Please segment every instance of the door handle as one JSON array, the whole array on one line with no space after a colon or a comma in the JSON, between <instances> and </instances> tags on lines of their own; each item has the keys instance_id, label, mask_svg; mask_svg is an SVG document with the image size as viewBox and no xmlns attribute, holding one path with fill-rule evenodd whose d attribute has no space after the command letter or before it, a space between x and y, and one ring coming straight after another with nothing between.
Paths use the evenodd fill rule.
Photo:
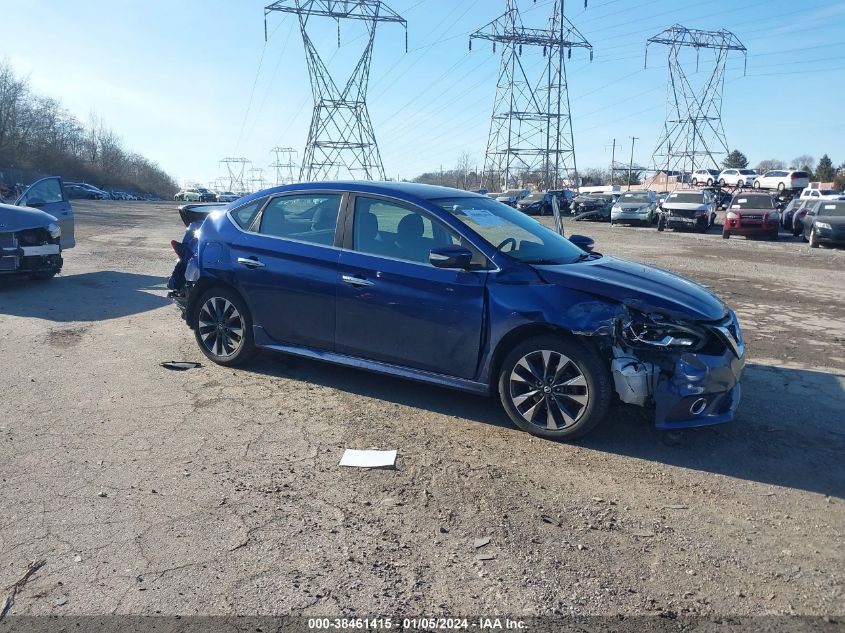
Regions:
<instances>
[{"instance_id":1,"label":"door handle","mask_svg":"<svg viewBox=\"0 0 845 633\"><path fill-rule=\"evenodd\" d=\"M255 258L250 258L238 257L236 262L249 268L261 268L266 265Z\"/></svg>"},{"instance_id":2,"label":"door handle","mask_svg":"<svg viewBox=\"0 0 845 633\"><path fill-rule=\"evenodd\" d=\"M350 275L342 275L342 281L349 284L354 286L365 287L373 286L374 282L367 280L363 278Z\"/></svg>"}]
</instances>

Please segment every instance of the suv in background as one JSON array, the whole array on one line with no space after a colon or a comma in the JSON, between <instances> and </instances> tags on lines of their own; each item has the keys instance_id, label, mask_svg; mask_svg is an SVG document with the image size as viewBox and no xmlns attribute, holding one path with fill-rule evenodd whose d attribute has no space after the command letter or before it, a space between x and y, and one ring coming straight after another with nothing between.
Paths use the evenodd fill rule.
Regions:
<instances>
[{"instance_id":1,"label":"suv in background","mask_svg":"<svg viewBox=\"0 0 845 633\"><path fill-rule=\"evenodd\" d=\"M718 183L721 187L728 186L744 187L754 185L759 175L754 170L748 169L725 169L719 174Z\"/></svg>"},{"instance_id":2,"label":"suv in background","mask_svg":"<svg viewBox=\"0 0 845 633\"><path fill-rule=\"evenodd\" d=\"M757 178L753 186L758 189L775 189L782 191L787 189L796 190L800 190L809 187L809 174L805 171L775 170L770 170Z\"/></svg>"},{"instance_id":3,"label":"suv in background","mask_svg":"<svg viewBox=\"0 0 845 633\"><path fill-rule=\"evenodd\" d=\"M714 184L719 180L720 173L717 169L699 169L692 172L691 183L693 186L703 184L710 186Z\"/></svg>"},{"instance_id":4,"label":"suv in background","mask_svg":"<svg viewBox=\"0 0 845 633\"><path fill-rule=\"evenodd\" d=\"M729 207L724 220L722 237L727 240L732 235L740 235L751 236L758 235L767 236L772 240L777 240L779 235L780 216L770 195L763 193L739 193L734 196Z\"/></svg>"}]
</instances>

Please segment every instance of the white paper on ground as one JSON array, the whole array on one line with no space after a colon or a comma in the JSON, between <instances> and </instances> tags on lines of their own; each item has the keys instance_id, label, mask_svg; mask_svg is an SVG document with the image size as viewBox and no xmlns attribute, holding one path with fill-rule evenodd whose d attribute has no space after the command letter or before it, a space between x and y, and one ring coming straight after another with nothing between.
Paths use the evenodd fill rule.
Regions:
<instances>
[{"instance_id":1,"label":"white paper on ground","mask_svg":"<svg viewBox=\"0 0 845 633\"><path fill-rule=\"evenodd\" d=\"M344 466L366 468L392 468L394 467L397 454L397 450L366 450L346 449L339 464L340 466Z\"/></svg>"}]
</instances>

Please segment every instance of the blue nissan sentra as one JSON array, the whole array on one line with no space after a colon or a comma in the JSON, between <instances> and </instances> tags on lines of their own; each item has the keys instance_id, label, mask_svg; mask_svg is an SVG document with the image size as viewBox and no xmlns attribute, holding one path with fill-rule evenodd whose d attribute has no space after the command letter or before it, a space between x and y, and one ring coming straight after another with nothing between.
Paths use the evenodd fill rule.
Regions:
<instances>
[{"instance_id":1,"label":"blue nissan sentra","mask_svg":"<svg viewBox=\"0 0 845 633\"><path fill-rule=\"evenodd\" d=\"M732 421L740 399L739 379L745 360L742 335L734 312L703 286L668 271L591 252L590 240L564 237L514 209L485 196L454 189L410 183L324 182L277 187L243 198L189 226L182 242L171 242L179 258L168 286L202 352L215 363L232 367L246 362L259 350L273 350L476 393L497 394L512 421L521 429L540 436L567 439L579 438L599 424L614 401L652 408L658 429L686 428Z\"/></svg>"}]
</instances>

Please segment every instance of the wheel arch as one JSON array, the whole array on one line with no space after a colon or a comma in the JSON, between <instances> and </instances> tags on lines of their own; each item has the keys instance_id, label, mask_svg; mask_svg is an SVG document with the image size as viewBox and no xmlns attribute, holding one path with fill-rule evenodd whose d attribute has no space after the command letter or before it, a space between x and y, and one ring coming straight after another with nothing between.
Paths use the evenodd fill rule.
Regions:
<instances>
[{"instance_id":1,"label":"wheel arch","mask_svg":"<svg viewBox=\"0 0 845 633\"><path fill-rule=\"evenodd\" d=\"M555 335L576 340L589 347L591 351L600 352L590 341L590 337L577 335L565 327L560 325L546 322L539 322L520 325L512 329L499 340L493 352L489 366L488 381L491 394L495 391L501 366L508 354L513 348L528 339L544 335Z\"/></svg>"},{"instance_id":2,"label":"wheel arch","mask_svg":"<svg viewBox=\"0 0 845 633\"><path fill-rule=\"evenodd\" d=\"M198 301L202 295L210 289L218 287L225 289L237 295L249 310L249 306L243 294L233 285L221 279L212 277L201 277L191 290L185 313L187 322L190 328L194 330L194 317Z\"/></svg>"}]
</instances>

